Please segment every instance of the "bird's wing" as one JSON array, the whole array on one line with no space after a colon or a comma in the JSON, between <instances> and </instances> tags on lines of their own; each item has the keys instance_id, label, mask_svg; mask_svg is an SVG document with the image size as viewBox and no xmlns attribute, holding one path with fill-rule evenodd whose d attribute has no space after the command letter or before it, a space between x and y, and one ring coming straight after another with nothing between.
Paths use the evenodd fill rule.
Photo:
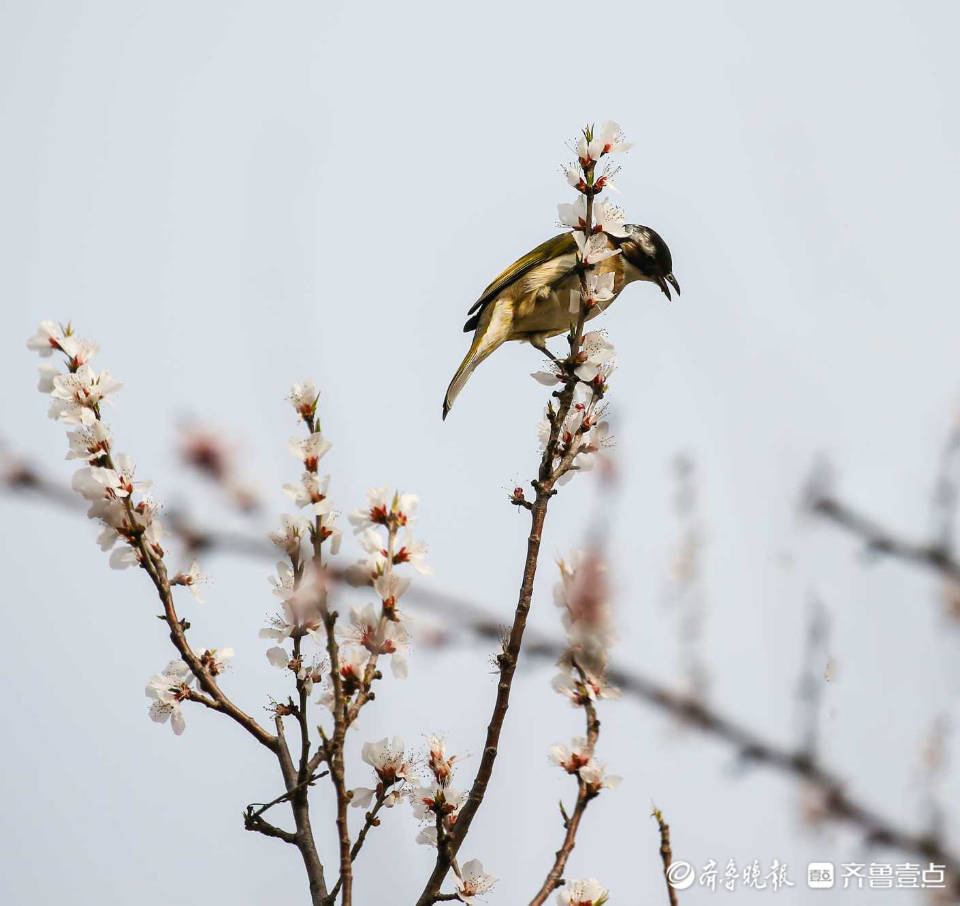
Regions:
<instances>
[{"instance_id":1,"label":"bird's wing","mask_svg":"<svg viewBox=\"0 0 960 906\"><path fill-rule=\"evenodd\" d=\"M529 252L506 269L486 288L481 296L470 309L468 314L473 314L482 309L484 305L496 297L511 285L534 269L552 260L574 252L577 247L572 234L568 232L553 237Z\"/></svg>"}]
</instances>

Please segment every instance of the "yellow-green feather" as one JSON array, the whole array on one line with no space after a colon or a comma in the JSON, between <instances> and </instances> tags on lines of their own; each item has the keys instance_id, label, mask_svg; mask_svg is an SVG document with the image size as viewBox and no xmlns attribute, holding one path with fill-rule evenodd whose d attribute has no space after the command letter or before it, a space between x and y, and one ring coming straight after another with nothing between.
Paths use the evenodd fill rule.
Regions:
<instances>
[{"instance_id":1,"label":"yellow-green feather","mask_svg":"<svg viewBox=\"0 0 960 906\"><path fill-rule=\"evenodd\" d=\"M572 233L568 232L552 237L526 254L507 268L486 288L481 296L470 309L468 314L472 314L492 299L496 297L523 276L535 268L548 262L553 259L573 252L577 247Z\"/></svg>"}]
</instances>

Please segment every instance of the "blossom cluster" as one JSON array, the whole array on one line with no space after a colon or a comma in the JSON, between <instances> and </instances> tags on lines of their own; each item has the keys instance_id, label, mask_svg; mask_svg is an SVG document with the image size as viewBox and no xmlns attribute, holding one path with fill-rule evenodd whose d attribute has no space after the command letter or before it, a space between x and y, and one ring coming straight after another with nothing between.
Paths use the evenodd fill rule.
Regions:
<instances>
[{"instance_id":1,"label":"blossom cluster","mask_svg":"<svg viewBox=\"0 0 960 906\"><path fill-rule=\"evenodd\" d=\"M568 698L573 706L586 709L588 714L588 732L591 724L590 715L598 700L619 698L620 691L609 684L606 678L609 646L615 641L616 635L612 625L605 565L596 550L576 552L568 561L558 557L560 578L554 587L554 602L562 611L562 617L567 636L567 647L558 664L562 670L552 680L553 689ZM621 781L620 776L607 774L604 765L593 758L597 734L591 735L584 737L575 737L570 746L554 745L549 750L550 759L567 772L578 776L592 797L603 789L616 787Z\"/></svg>"},{"instance_id":2,"label":"blossom cluster","mask_svg":"<svg viewBox=\"0 0 960 906\"><path fill-rule=\"evenodd\" d=\"M317 413L318 392L312 383L294 384L289 399L306 430L306 436L292 439L287 447L303 466L299 482L285 485L283 490L305 515L282 515L279 528L268 536L287 559L278 562L275 575L270 578L274 593L282 600L281 610L259 634L276 642L265 654L272 665L293 671L308 693L327 667L336 671L336 684L328 674L319 700L333 711L337 706L337 687L345 702L368 693L371 683L380 676L376 668L380 657L388 657L393 675L401 679L407 676L406 654L411 640L399 604L411 581L395 571L406 563L424 575L431 571L426 564L427 546L411 537L418 501L417 496L375 487L367 492L365 506L350 513L349 521L366 556L344 572L347 580L355 586L371 586L380 601L352 607L348 624L327 622L328 569L322 558L323 545L329 542L329 554L338 555L342 538L338 523L339 516L329 497L330 475L320 475L320 462L333 446L322 433ZM300 650L300 640L310 638L321 652L310 662ZM322 652L329 651L332 643L337 667L323 664ZM292 639L292 650L285 644Z\"/></svg>"},{"instance_id":3,"label":"blossom cluster","mask_svg":"<svg viewBox=\"0 0 960 906\"><path fill-rule=\"evenodd\" d=\"M579 325L610 303L615 293L615 274L613 268L596 266L620 253L615 241L627 235L624 211L598 196L607 188L612 188L614 170L608 167L598 174L596 165L609 154L629 149L618 123L608 121L597 126L584 129L576 145L577 164L564 167L569 184L579 193L575 201L558 205L560 225L570 228L577 247L578 266L581 276L579 290L570 291L569 309L573 322ZM573 397L561 420L551 401L538 428L541 453L551 448L553 456L550 466L561 484L571 479L573 471L591 469L596 463L599 452L610 443L609 426L603 419L603 400L609 379L615 370L615 348L602 331L592 331L578 338L567 361L553 360L549 369L536 372L531 376L545 386L573 384Z\"/></svg>"},{"instance_id":4,"label":"blossom cluster","mask_svg":"<svg viewBox=\"0 0 960 906\"><path fill-rule=\"evenodd\" d=\"M148 566L158 572L163 570L162 527L156 516L159 506L153 498L143 493L152 483L136 479L134 462L130 454L114 452L112 432L103 418L102 408L123 385L106 370L97 371L90 364L98 352L98 343L78 337L69 323L65 326L43 320L26 344L44 360L60 353L65 371L50 362L41 362L38 389L50 396L49 416L67 426L68 460L79 460L84 463L73 475L71 487L90 503L87 515L101 526L97 542L103 551L110 551L110 567L120 569L135 565ZM186 727L180 704L191 697L190 686L196 677L185 660L176 659L147 683L146 695L153 700L149 713L155 722L170 722L174 733L180 735ZM222 672L234 652L232 648L195 650L200 670L212 678ZM194 561L186 572L178 572L167 580L170 586L185 586L198 601L202 601L199 589L205 579Z\"/></svg>"},{"instance_id":5,"label":"blossom cluster","mask_svg":"<svg viewBox=\"0 0 960 906\"><path fill-rule=\"evenodd\" d=\"M457 756L447 754L444 739L431 734L427 739L428 748L427 765L427 783L414 787L409 794L415 817L421 822L431 822L421 830L416 838L418 843L434 847L441 847L456 824L460 809L466 800L466 794L451 785ZM462 902L470 904L493 888L498 879L484 871L483 864L479 860L473 859L464 863L457 874L456 883L457 895Z\"/></svg>"}]
</instances>

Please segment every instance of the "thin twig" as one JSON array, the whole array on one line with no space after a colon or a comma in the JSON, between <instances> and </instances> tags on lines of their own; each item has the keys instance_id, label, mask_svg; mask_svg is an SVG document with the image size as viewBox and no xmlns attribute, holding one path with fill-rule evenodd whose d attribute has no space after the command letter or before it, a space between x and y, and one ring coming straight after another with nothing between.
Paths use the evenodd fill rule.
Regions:
<instances>
[{"instance_id":1,"label":"thin twig","mask_svg":"<svg viewBox=\"0 0 960 906\"><path fill-rule=\"evenodd\" d=\"M669 900L670 906L678 906L678 897L670 878L670 869L672 862L672 852L669 826L665 821L660 809L654 806L652 814L658 824L660 839L660 845L659 850L663 865L663 869Z\"/></svg>"}]
</instances>

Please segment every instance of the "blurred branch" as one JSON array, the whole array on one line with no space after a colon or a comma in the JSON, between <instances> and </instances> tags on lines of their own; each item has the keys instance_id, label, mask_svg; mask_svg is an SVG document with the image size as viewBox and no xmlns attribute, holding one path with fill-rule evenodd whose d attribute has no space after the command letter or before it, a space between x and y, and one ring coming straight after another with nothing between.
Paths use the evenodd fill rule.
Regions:
<instances>
[{"instance_id":1,"label":"blurred branch","mask_svg":"<svg viewBox=\"0 0 960 906\"><path fill-rule=\"evenodd\" d=\"M707 706L631 669L611 665L607 675L623 692L682 720L685 724L732 747L745 764L762 765L794 777L815 787L824 798L826 818L858 827L869 844L886 846L945 865L956 893L960 897L960 857L947 850L939 835L911 833L848 795L843 780L823 766L803 748L793 749L770 742L745 726ZM810 508L868 541L871 549L926 565L960 581L960 564L936 546L914 545L898 540L883 529L824 494L810 503ZM192 551L219 551L242 556L262 558L271 562L276 554L266 540L238 533L222 533L196 526L181 513L169 521L172 532ZM417 587L409 592L421 607L438 614L477 637L500 643L503 625L485 609L437 591ZM5 492L24 495L78 512L82 511L82 501L64 487L21 462L4 462L0 479ZM562 654L565 645L528 627L524 649L533 658L554 661Z\"/></svg>"},{"instance_id":2,"label":"blurred branch","mask_svg":"<svg viewBox=\"0 0 960 906\"><path fill-rule=\"evenodd\" d=\"M906 539L867 517L828 493L810 499L809 507L812 512L833 523L864 542L868 553L888 556L928 568L955 582L960 582L960 563L948 548L939 541L923 543Z\"/></svg>"}]
</instances>

